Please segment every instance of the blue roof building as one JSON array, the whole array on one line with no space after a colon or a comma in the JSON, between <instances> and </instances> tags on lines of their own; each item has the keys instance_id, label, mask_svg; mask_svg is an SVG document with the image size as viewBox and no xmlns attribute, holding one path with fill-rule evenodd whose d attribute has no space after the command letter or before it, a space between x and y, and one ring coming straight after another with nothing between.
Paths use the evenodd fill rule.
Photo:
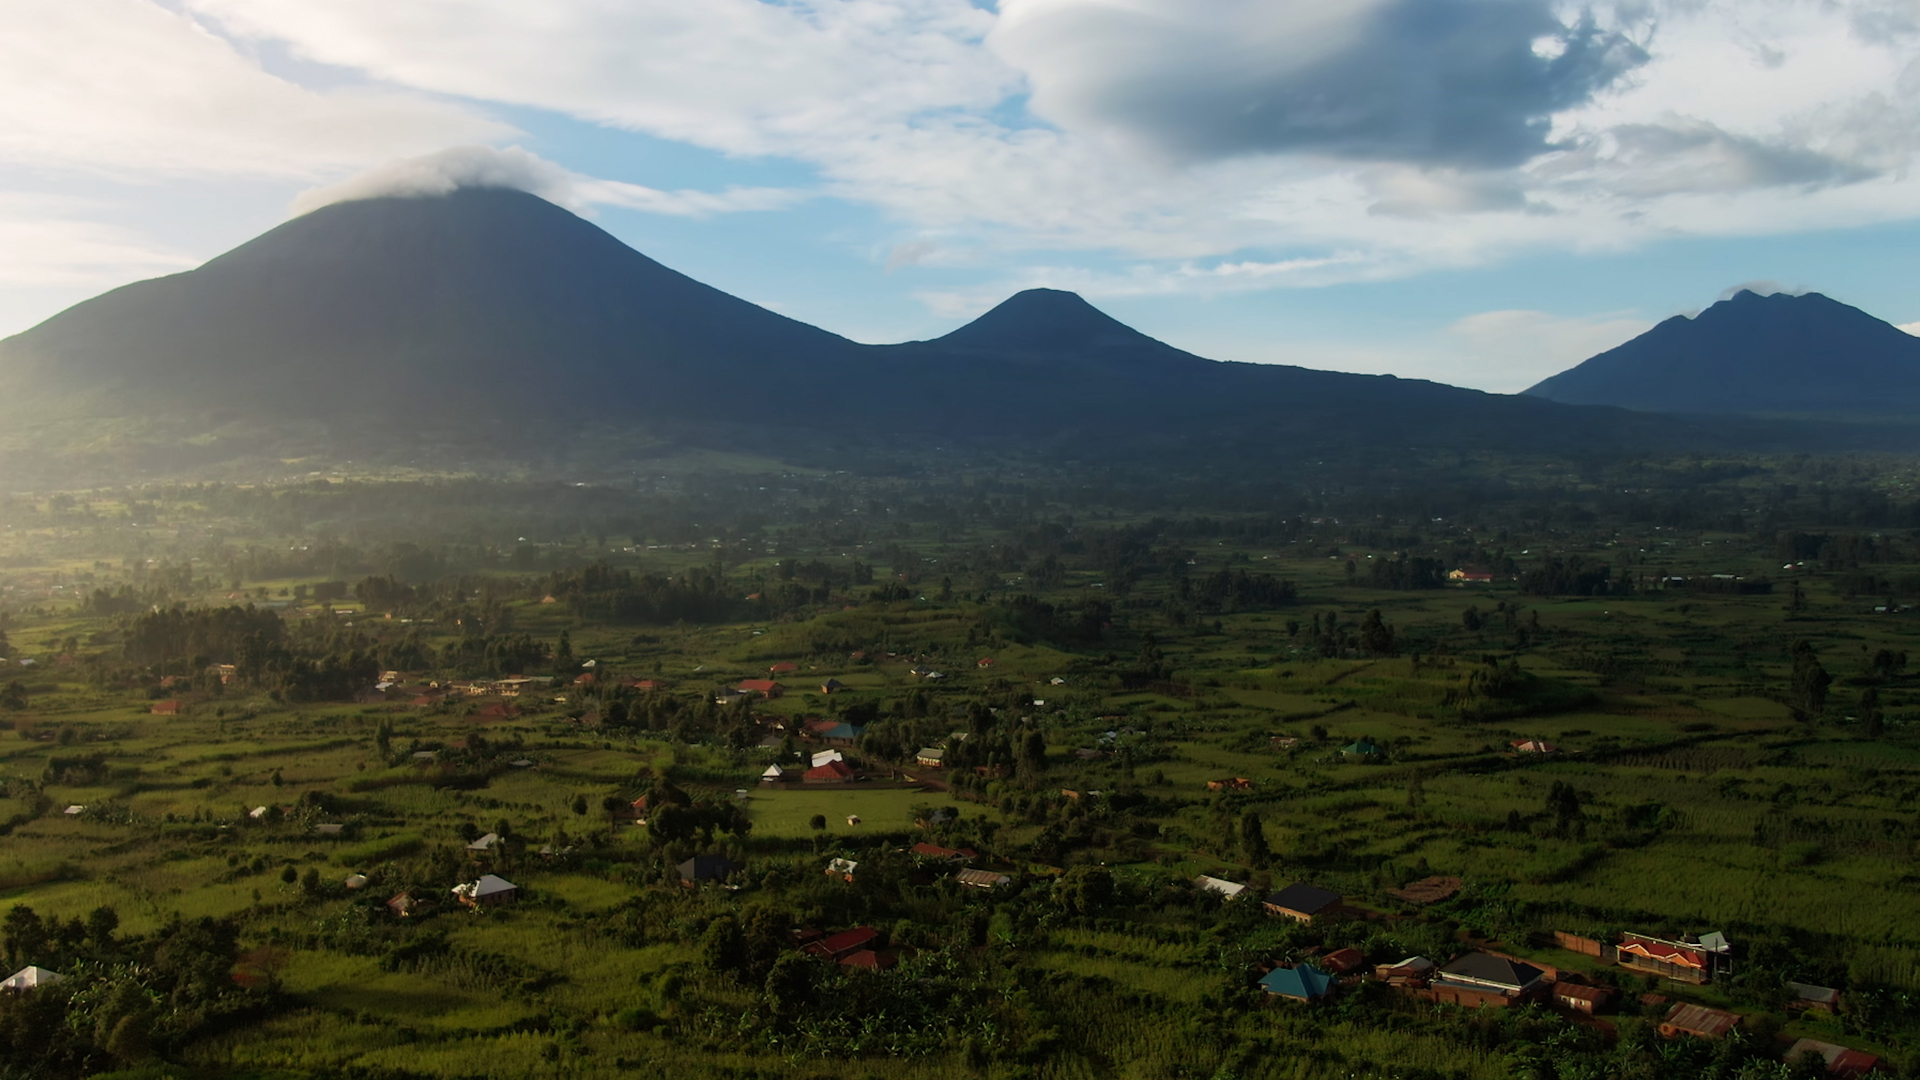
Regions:
<instances>
[{"instance_id":1,"label":"blue roof building","mask_svg":"<svg viewBox=\"0 0 1920 1080\"><path fill-rule=\"evenodd\" d=\"M1329 995L1333 984L1333 977L1307 963L1291 968L1286 967L1276 968L1260 980L1260 986L1269 993L1298 1000L1313 1001L1320 1000Z\"/></svg>"}]
</instances>

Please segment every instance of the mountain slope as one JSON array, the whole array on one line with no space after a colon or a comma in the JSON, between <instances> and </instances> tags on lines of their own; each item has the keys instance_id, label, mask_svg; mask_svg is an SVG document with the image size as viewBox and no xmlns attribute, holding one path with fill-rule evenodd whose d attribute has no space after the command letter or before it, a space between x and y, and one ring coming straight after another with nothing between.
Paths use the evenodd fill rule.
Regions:
<instances>
[{"instance_id":1,"label":"mountain slope","mask_svg":"<svg viewBox=\"0 0 1920 1080\"><path fill-rule=\"evenodd\" d=\"M1762 296L1746 290L1692 318L1677 315L1619 347L1600 354L1525 391L1528 395L1571 404L1600 404L1655 411L1883 415L1899 415L1920 404L1920 340L1864 312L1819 294Z\"/></svg>"},{"instance_id":2,"label":"mountain slope","mask_svg":"<svg viewBox=\"0 0 1920 1080\"><path fill-rule=\"evenodd\" d=\"M604 411L662 400L680 404L712 387L751 397L755 383L736 380L833 363L859 351L852 342L722 293L662 266L565 210L524 192L467 188L442 197L376 199L331 205L284 224L191 272L126 286L79 305L0 345L0 374L26 388L52 392L102 389L164 399L197 398L266 409L294 400L383 411L417 411L438 402L460 408L520 407L539 398L565 397L571 408Z\"/></svg>"}]
</instances>

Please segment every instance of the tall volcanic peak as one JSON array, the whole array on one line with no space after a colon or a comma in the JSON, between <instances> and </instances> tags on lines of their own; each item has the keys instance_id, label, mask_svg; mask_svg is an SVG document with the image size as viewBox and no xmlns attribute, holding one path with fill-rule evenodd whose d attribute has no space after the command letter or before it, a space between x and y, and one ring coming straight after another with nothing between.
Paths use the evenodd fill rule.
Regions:
<instances>
[{"instance_id":1,"label":"tall volcanic peak","mask_svg":"<svg viewBox=\"0 0 1920 1080\"><path fill-rule=\"evenodd\" d=\"M0 370L11 383L52 393L107 386L137 393L196 396L218 386L221 400L263 409L303 400L414 414L429 401L491 408L539 385L574 392L572 407L621 407L649 400L688 399L719 375L759 382L783 372L833 364L858 351L853 343L703 285L646 257L585 220L532 194L502 188L467 188L437 196L376 198L332 204L291 220L190 272L133 284L88 301L0 344Z\"/></svg>"},{"instance_id":2,"label":"tall volcanic peak","mask_svg":"<svg viewBox=\"0 0 1920 1080\"><path fill-rule=\"evenodd\" d=\"M1598 355L1527 390L1526 394L1571 404L1613 405L1649 411L1890 415L1920 406L1920 340L1888 323L1818 293L1761 295L1744 290L1693 317L1675 316L1621 346Z\"/></svg>"}]
</instances>

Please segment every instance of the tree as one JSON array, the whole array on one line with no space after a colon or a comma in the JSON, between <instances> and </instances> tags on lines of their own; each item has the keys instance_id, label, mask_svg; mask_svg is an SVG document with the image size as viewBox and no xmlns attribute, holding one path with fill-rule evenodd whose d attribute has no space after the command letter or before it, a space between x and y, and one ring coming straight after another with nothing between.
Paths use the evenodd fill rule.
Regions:
<instances>
[{"instance_id":1,"label":"tree","mask_svg":"<svg viewBox=\"0 0 1920 1080\"><path fill-rule=\"evenodd\" d=\"M1862 692L1859 703L1859 719L1864 734L1871 738L1878 738L1885 734L1884 716L1880 704L1878 688L1869 687Z\"/></svg>"},{"instance_id":2,"label":"tree","mask_svg":"<svg viewBox=\"0 0 1920 1080\"><path fill-rule=\"evenodd\" d=\"M1016 765L1018 772L1023 776L1036 776L1045 771L1047 766L1045 737L1039 730L1029 732L1022 742Z\"/></svg>"},{"instance_id":3,"label":"tree","mask_svg":"<svg viewBox=\"0 0 1920 1080\"><path fill-rule=\"evenodd\" d=\"M1578 831L1584 822L1581 799L1576 789L1566 781L1554 781L1546 799L1546 809L1554 818L1554 834L1564 837L1572 831Z\"/></svg>"},{"instance_id":4,"label":"tree","mask_svg":"<svg viewBox=\"0 0 1920 1080\"><path fill-rule=\"evenodd\" d=\"M298 882L299 878L299 872L293 864L289 864L284 867L279 880L288 885L292 885Z\"/></svg>"},{"instance_id":5,"label":"tree","mask_svg":"<svg viewBox=\"0 0 1920 1080\"><path fill-rule=\"evenodd\" d=\"M1083 865L1072 868L1054 885L1053 894L1058 902L1065 910L1082 915L1092 915L1111 904L1113 897L1113 882L1111 874L1105 867Z\"/></svg>"},{"instance_id":6,"label":"tree","mask_svg":"<svg viewBox=\"0 0 1920 1080\"><path fill-rule=\"evenodd\" d=\"M577 816L583 816L587 813L588 805L585 796L581 794L576 794L571 801L569 805L571 811Z\"/></svg>"},{"instance_id":7,"label":"tree","mask_svg":"<svg viewBox=\"0 0 1920 1080\"><path fill-rule=\"evenodd\" d=\"M701 963L710 970L718 972L736 972L742 968L745 958L745 940L738 921L731 915L722 915L710 924L700 940L698 951Z\"/></svg>"},{"instance_id":8,"label":"tree","mask_svg":"<svg viewBox=\"0 0 1920 1080\"><path fill-rule=\"evenodd\" d=\"M1264 824L1258 813L1250 810L1241 816L1239 826L1241 851L1248 864L1256 868L1263 868L1271 859L1271 853L1264 830Z\"/></svg>"},{"instance_id":9,"label":"tree","mask_svg":"<svg viewBox=\"0 0 1920 1080\"><path fill-rule=\"evenodd\" d=\"M1462 623L1464 628L1471 632L1477 632L1481 630L1483 625L1483 618L1475 605L1470 605L1462 614Z\"/></svg>"},{"instance_id":10,"label":"tree","mask_svg":"<svg viewBox=\"0 0 1920 1080\"><path fill-rule=\"evenodd\" d=\"M106 949L114 945L113 936L119 926L120 920L115 908L103 905L92 910L86 918L86 930L89 941L97 949Z\"/></svg>"},{"instance_id":11,"label":"tree","mask_svg":"<svg viewBox=\"0 0 1920 1080\"><path fill-rule=\"evenodd\" d=\"M816 814L809 819L809 828L817 832L824 830L827 824L827 820L823 814Z\"/></svg>"},{"instance_id":12,"label":"tree","mask_svg":"<svg viewBox=\"0 0 1920 1080\"><path fill-rule=\"evenodd\" d=\"M0 936L4 936L5 947L9 965L17 967L43 960L50 944L50 938L44 923L30 906L16 904L9 909L0 927Z\"/></svg>"},{"instance_id":13,"label":"tree","mask_svg":"<svg viewBox=\"0 0 1920 1080\"><path fill-rule=\"evenodd\" d=\"M1789 703L1801 720L1810 719L1824 712L1827 692L1833 678L1821 664L1810 643L1804 640L1795 642L1792 651L1793 661Z\"/></svg>"},{"instance_id":14,"label":"tree","mask_svg":"<svg viewBox=\"0 0 1920 1080\"><path fill-rule=\"evenodd\" d=\"M11 711L18 711L25 710L29 704L29 698L27 690L23 682L16 679L5 684L4 688L0 688L0 709Z\"/></svg>"},{"instance_id":15,"label":"tree","mask_svg":"<svg viewBox=\"0 0 1920 1080\"><path fill-rule=\"evenodd\" d=\"M1362 650L1369 655L1378 656L1391 656L1395 651L1395 633L1393 627L1384 621L1378 608L1369 611L1361 623L1359 639Z\"/></svg>"},{"instance_id":16,"label":"tree","mask_svg":"<svg viewBox=\"0 0 1920 1080\"><path fill-rule=\"evenodd\" d=\"M802 1013L813 996L813 982L816 965L810 958L796 951L783 951L774 961L764 983L764 989L770 1014L779 1022L790 1022Z\"/></svg>"}]
</instances>

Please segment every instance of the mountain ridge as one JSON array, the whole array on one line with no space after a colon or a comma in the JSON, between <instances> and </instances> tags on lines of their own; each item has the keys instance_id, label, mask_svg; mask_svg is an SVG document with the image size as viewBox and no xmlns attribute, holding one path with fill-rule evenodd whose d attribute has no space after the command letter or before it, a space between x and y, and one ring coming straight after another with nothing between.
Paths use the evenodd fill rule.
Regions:
<instances>
[{"instance_id":1,"label":"mountain ridge","mask_svg":"<svg viewBox=\"0 0 1920 1080\"><path fill-rule=\"evenodd\" d=\"M0 343L0 386L17 422L0 436L0 452L87 455L107 430L121 462L208 461L222 444L269 456L303 456L317 447L452 459L532 460L592 436L610 448L670 444L781 453L959 444L1111 457L1172 453L1256 460L1383 444L1589 452L1604 447L1726 446L1791 436L1731 421L1716 426L1405 379L1205 359L1133 330L1070 292L1028 289L937 339L866 346L731 296L660 264L570 212L522 191L468 187L447 195L379 198L334 204L280 225L193 270L108 291ZM299 452L283 446L298 419Z\"/></svg>"},{"instance_id":2,"label":"mountain ridge","mask_svg":"<svg viewBox=\"0 0 1920 1080\"><path fill-rule=\"evenodd\" d=\"M1920 339L1863 311L1817 293L1763 295L1743 290L1692 317L1675 315L1626 343L1601 353L1524 391L1526 395L1569 404L1617 406L1645 411L1780 414L1896 414L1920 405Z\"/></svg>"}]
</instances>

